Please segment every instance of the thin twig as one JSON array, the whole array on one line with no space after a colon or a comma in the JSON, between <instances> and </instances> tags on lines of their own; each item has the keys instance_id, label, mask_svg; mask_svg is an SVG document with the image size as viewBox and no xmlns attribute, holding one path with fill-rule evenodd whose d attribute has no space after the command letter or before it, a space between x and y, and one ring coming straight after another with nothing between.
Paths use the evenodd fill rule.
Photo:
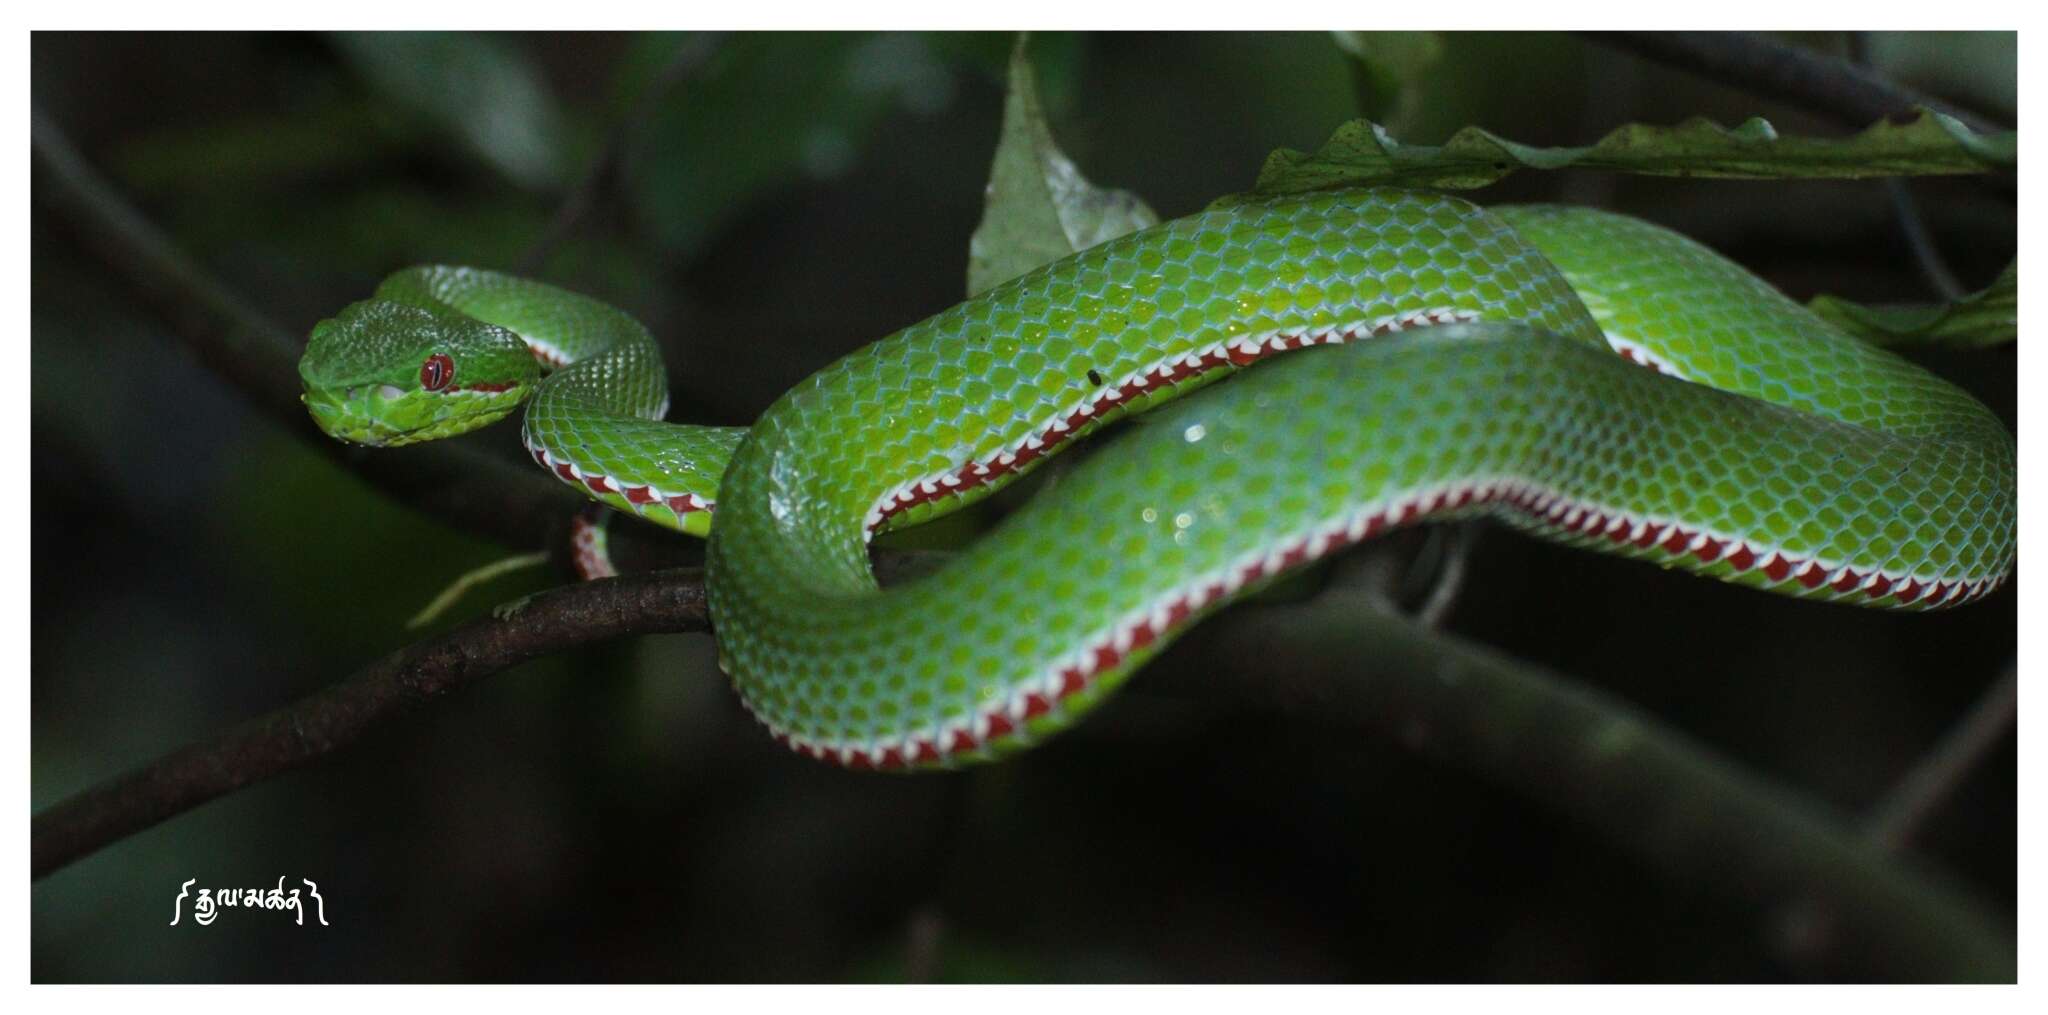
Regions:
<instances>
[{"instance_id":1,"label":"thin twig","mask_svg":"<svg viewBox=\"0 0 2048 1015\"><path fill-rule=\"evenodd\" d=\"M1888 178L1882 181L1894 209L1896 218L1917 264L1927 282L1944 301L1953 302L1961 300L1968 291L1942 256L1912 194L1907 179Z\"/></svg>"},{"instance_id":2,"label":"thin twig","mask_svg":"<svg viewBox=\"0 0 2048 1015\"><path fill-rule=\"evenodd\" d=\"M1908 179L1892 177L1881 181L1893 206L1895 217L1923 276L1941 298L1950 302L1960 300L1967 292L1940 252L1912 193ZM1868 31L1846 32L1851 62L1858 67L1869 68Z\"/></svg>"},{"instance_id":3,"label":"thin twig","mask_svg":"<svg viewBox=\"0 0 2048 1015\"><path fill-rule=\"evenodd\" d=\"M1873 809L1865 824L1865 835L1879 847L1891 851L1905 851L1931 814L1953 795L1990 750L2013 728L2017 717L2017 670L2010 665L1931 751L1921 759Z\"/></svg>"},{"instance_id":4,"label":"thin twig","mask_svg":"<svg viewBox=\"0 0 2048 1015\"><path fill-rule=\"evenodd\" d=\"M37 815L32 822L32 876L38 878L121 839L233 791L309 763L348 746L378 725L515 664L592 642L630 635L708 631L710 626L701 569L678 568L573 584L536 594L510 610L494 613L390 654L333 686L75 795ZM945 556L928 552L875 550L877 578L890 585L931 571Z\"/></svg>"},{"instance_id":5,"label":"thin twig","mask_svg":"<svg viewBox=\"0 0 2048 1015\"><path fill-rule=\"evenodd\" d=\"M1622 705L1526 666L1385 617L1362 598L1328 597L1290 618L1252 610L1262 623L1211 625L1201 630L1219 665L1205 668L1225 690L1266 699L1301 714L1337 717L1385 741L1423 747L1566 813L1581 816L1652 863L1747 899L1788 897L1810 884L1864 946L1850 954L1876 956L1892 974L1937 979L2003 979L2012 976L2011 946L1970 904L1923 873L1885 857L1798 802ZM703 588L696 573L670 571L577 585L538 595L512 620L485 618L391 655L340 684L60 803L32 820L32 874L37 877L197 805L344 748L380 722L521 661L597 640L643 633L705 630ZM49 123L36 115L33 148L57 199L109 266L205 358L270 414L317 436L298 413L291 341L192 265L97 178ZM390 463L425 463L431 453L370 458L355 468L471 530L524 541L566 518L574 495L544 480L476 479L485 467L441 458L431 477L437 487L474 484L469 496L439 501L385 475Z\"/></svg>"},{"instance_id":6,"label":"thin twig","mask_svg":"<svg viewBox=\"0 0 2048 1015\"><path fill-rule=\"evenodd\" d=\"M1838 926L1854 940L1837 953L1880 963L1888 975L1937 980L2008 979L2012 974L2012 946L1965 897L1823 816L1820 808L1752 777L1625 704L1529 666L1390 616L1370 596L1337 588L1307 606L1243 610L1197 630L1178 651L1197 653L1205 665L1190 668L1196 693L1257 702L1293 715L1337 722L1382 742L1401 745L1474 771L1558 811L1583 819L1651 865L1760 907L1781 898L1810 896L1844 917ZM32 864L36 877L199 804L341 749L383 720L519 662L597 640L643 633L705 630L706 610L698 572L669 571L574 585L538 595L513 619L486 618L389 656L341 684L65 801L32 820ZM932 566L925 556L877 559L885 570L920 572Z\"/></svg>"},{"instance_id":7,"label":"thin twig","mask_svg":"<svg viewBox=\"0 0 2048 1015\"><path fill-rule=\"evenodd\" d=\"M723 38L723 32L693 32L679 44L663 68L613 126L599 152L561 204L543 234L515 263L514 274L532 274L580 225L612 189L628 142L677 85L695 76L709 62Z\"/></svg>"},{"instance_id":8,"label":"thin twig","mask_svg":"<svg viewBox=\"0 0 2048 1015\"><path fill-rule=\"evenodd\" d=\"M1848 61L1803 49L1753 32L1671 32L1621 31L1578 33L1587 39L1691 72L1748 93L1779 101L1857 128L1924 106L1946 113L1981 131L1998 129L1987 121Z\"/></svg>"},{"instance_id":9,"label":"thin twig","mask_svg":"<svg viewBox=\"0 0 2048 1015\"><path fill-rule=\"evenodd\" d=\"M542 566L550 562L550 556L545 553L515 555L485 564L458 577L406 622L406 630L418 630L434 622L471 590L506 574L523 569Z\"/></svg>"},{"instance_id":10,"label":"thin twig","mask_svg":"<svg viewBox=\"0 0 2048 1015\"><path fill-rule=\"evenodd\" d=\"M39 878L112 843L231 792L324 757L356 741L368 730L490 675L527 660L626 634L705 631L709 622L701 576L695 571L668 571L580 583L541 593L504 618L492 614L388 655L329 688L78 794L36 815L32 821L32 878Z\"/></svg>"},{"instance_id":11,"label":"thin twig","mask_svg":"<svg viewBox=\"0 0 2048 1015\"><path fill-rule=\"evenodd\" d=\"M33 113L33 152L40 171L34 196L64 216L82 247L103 262L124 291L166 324L170 333L267 417L315 451L347 467L390 496L464 530L519 548L556 543L579 499L566 486L547 479L539 471L447 443L393 451L371 451L346 446L321 434L303 410L296 364L300 342L294 335L245 303L207 273L126 202L83 159L56 125L38 111Z\"/></svg>"},{"instance_id":12,"label":"thin twig","mask_svg":"<svg viewBox=\"0 0 2048 1015\"><path fill-rule=\"evenodd\" d=\"M1480 531L1474 521L1464 521L1436 527L1432 534L1440 538L1441 551L1437 558L1434 578L1428 593L1414 613L1417 622L1428 628L1440 628L1455 607L1458 595L1463 587L1472 545L1478 537Z\"/></svg>"},{"instance_id":13,"label":"thin twig","mask_svg":"<svg viewBox=\"0 0 2048 1015\"><path fill-rule=\"evenodd\" d=\"M1904 852L1929 816L1957 791L1991 747L1998 743L2016 720L2017 702L2016 666L2010 668L1982 694L1970 712L1944 735L1935 748L1922 758L1870 812L1861 828L1864 840L1879 851L1891 854ZM1776 941L1788 960L1810 966L1841 947L1844 919L1828 902L1807 890L1784 906L1775 920Z\"/></svg>"}]
</instances>

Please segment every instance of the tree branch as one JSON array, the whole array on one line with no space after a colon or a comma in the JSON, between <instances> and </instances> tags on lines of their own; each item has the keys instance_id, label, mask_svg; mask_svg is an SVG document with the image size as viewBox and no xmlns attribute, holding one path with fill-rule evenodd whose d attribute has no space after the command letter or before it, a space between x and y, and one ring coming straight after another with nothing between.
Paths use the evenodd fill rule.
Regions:
<instances>
[{"instance_id":1,"label":"tree branch","mask_svg":"<svg viewBox=\"0 0 2048 1015\"><path fill-rule=\"evenodd\" d=\"M1960 788L1972 770L2012 727L2017 715L2017 666L2009 666L1972 707L1866 816L1861 829L1864 840L1879 851L1896 854L1905 851L1927 819ZM1791 900L1776 918L1781 944L1793 959L1807 962L1838 947L1844 918L1825 901L1808 893Z\"/></svg>"},{"instance_id":2,"label":"tree branch","mask_svg":"<svg viewBox=\"0 0 2048 1015\"><path fill-rule=\"evenodd\" d=\"M642 574L575 584L540 593L502 619L492 614L392 653L330 687L73 796L35 816L32 822L32 878L39 878L112 843L234 791L317 760L347 746L380 723L415 710L469 684L526 661L593 642L632 634L698 632L710 629L700 573L691 569Z\"/></svg>"},{"instance_id":3,"label":"tree branch","mask_svg":"<svg viewBox=\"0 0 2048 1015\"><path fill-rule=\"evenodd\" d=\"M2017 666L2009 666L1937 745L1911 769L1873 811L1865 825L1865 833L1878 847L1895 852L1907 848L1930 814L1951 797L1984 756L2012 729L2017 717Z\"/></svg>"},{"instance_id":4,"label":"tree branch","mask_svg":"<svg viewBox=\"0 0 2048 1015\"><path fill-rule=\"evenodd\" d=\"M1238 609L1196 630L1175 651L1204 661L1184 671L1195 694L1252 703L1305 719L1337 722L1362 734L1466 768L1558 812L1584 820L1655 868L1766 911L1788 897L1811 897L1840 917L1844 962L1869 961L1860 975L1937 980L1999 980L2013 977L2012 944L1964 896L1860 837L1812 804L1768 785L1619 701L1392 615L1366 591L1337 586L1306 606ZM519 662L595 641L628 635L708 630L701 573L683 569L584 583L539 594L509 620L488 617L394 653L328 689L84 792L37 815L32 822L32 874L36 877L210 800L344 748L374 726ZM891 583L932 567L937 555L896 553L877 556L878 569Z\"/></svg>"},{"instance_id":5,"label":"tree branch","mask_svg":"<svg viewBox=\"0 0 2048 1015\"><path fill-rule=\"evenodd\" d=\"M1364 592L1335 590L1306 605L1240 609L1235 622L1207 625L1174 650L1203 662L1186 670L1196 690L1298 716L1324 719L1464 768L1559 813L1582 820L1648 865L1714 896L1740 901L1766 935L1787 897L1813 897L1838 917L1834 946L1821 956L1854 978L2009 982L2017 974L2011 938L1961 892L1861 837L1844 818L1749 774L1638 710L1582 685L1389 614Z\"/></svg>"},{"instance_id":6,"label":"tree branch","mask_svg":"<svg viewBox=\"0 0 2048 1015\"><path fill-rule=\"evenodd\" d=\"M39 878L119 840L231 792L317 760L346 747L383 722L408 713L460 688L523 662L597 641L632 635L710 631L701 569L677 568L572 584L539 593L501 615L490 614L392 653L334 685L77 794L35 816L32 822L32 877ZM877 577L886 584L906 580L933 569L945 556L928 551L877 550L873 553Z\"/></svg>"},{"instance_id":7,"label":"tree branch","mask_svg":"<svg viewBox=\"0 0 2048 1015\"><path fill-rule=\"evenodd\" d=\"M567 520L583 499L535 469L446 443L381 452L349 447L320 433L302 408L296 363L301 342L290 332L252 308L209 275L130 205L84 160L57 126L37 109L32 112L34 165L40 172L33 194L63 216L81 247L101 261L121 287L258 410L324 456L355 472L387 495L457 527L517 548L561 544Z\"/></svg>"},{"instance_id":8,"label":"tree branch","mask_svg":"<svg viewBox=\"0 0 2048 1015\"><path fill-rule=\"evenodd\" d=\"M2014 969L2011 941L1959 894L1844 830L1844 824L1748 775L1627 706L1505 658L1388 617L1358 593L1338 593L1301 609L1243 609L1185 640L1213 656L1205 689L1307 716L1336 718L1380 740L1423 749L1593 825L1652 865L1763 909L1787 897L1810 894L1825 902L1855 946L1842 953L1870 959L1879 975L1932 979L2011 979ZM665 571L560 588L535 597L511 620L484 618L392 654L335 686L72 797L32 820L32 875L37 877L198 805L344 748L377 724L519 662L591 642L625 635L707 630L701 577L694 571ZM185 342L267 414L397 497L463 527L521 546L546 540L581 501L564 487L494 459L433 447L373 456L351 455L313 429L297 405L296 341L207 276L112 192L39 112L32 146L53 202L78 229L81 241Z\"/></svg>"},{"instance_id":9,"label":"tree branch","mask_svg":"<svg viewBox=\"0 0 2048 1015\"><path fill-rule=\"evenodd\" d=\"M1754 32L1668 32L1622 31L1576 33L1589 40L1690 72L1745 92L1774 100L1859 128L1908 111L1917 104L1951 115L1979 131L1997 129L1987 121L1847 61L1790 45Z\"/></svg>"}]
</instances>

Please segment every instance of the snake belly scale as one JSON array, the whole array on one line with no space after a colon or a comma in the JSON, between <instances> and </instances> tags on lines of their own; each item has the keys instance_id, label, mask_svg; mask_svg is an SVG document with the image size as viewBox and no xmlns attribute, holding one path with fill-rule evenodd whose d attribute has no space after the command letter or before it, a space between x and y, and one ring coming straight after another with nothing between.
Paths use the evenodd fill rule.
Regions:
<instances>
[{"instance_id":1,"label":"snake belly scale","mask_svg":"<svg viewBox=\"0 0 2048 1015\"><path fill-rule=\"evenodd\" d=\"M898 770L994 759L1068 726L1189 625L1250 588L1345 545L1423 520L1484 514L1551 539L1794 596L1912 610L1959 604L1995 590L2012 570L2016 527L2014 441L1998 420L1966 394L1895 355L1857 342L1701 245L1639 220L1580 208L1482 208L1441 193L1372 189L1232 201L1089 249L1026 274L841 359L790 390L747 429L665 424L666 388L654 340L624 313L548 286L471 269L410 269L315 330L302 369L309 408L330 434L369 443L405 443L483 425L526 400L525 442L539 464L596 499L667 527L709 536L706 579L723 662L748 709L781 741L810 756L855 767ZM988 494L1109 421L1157 409L930 575L883 591L874 583L865 548L874 532L920 522Z\"/></svg>"}]
</instances>

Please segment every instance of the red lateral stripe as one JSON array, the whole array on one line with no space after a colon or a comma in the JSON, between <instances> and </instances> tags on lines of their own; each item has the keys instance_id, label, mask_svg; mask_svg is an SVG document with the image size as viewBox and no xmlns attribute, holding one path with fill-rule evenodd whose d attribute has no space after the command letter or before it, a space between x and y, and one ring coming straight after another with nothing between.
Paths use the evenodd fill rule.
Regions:
<instances>
[{"instance_id":1,"label":"red lateral stripe","mask_svg":"<svg viewBox=\"0 0 2048 1015\"><path fill-rule=\"evenodd\" d=\"M612 566L601 544L603 530L580 512L571 521L571 555L573 568L582 579L587 580L614 576L618 573Z\"/></svg>"},{"instance_id":2,"label":"red lateral stripe","mask_svg":"<svg viewBox=\"0 0 2048 1015\"><path fill-rule=\"evenodd\" d=\"M1759 568L1772 584L1794 583L1847 596L1860 589L1871 599L1892 595L1900 604L1949 605L1988 593L2002 584L2005 576L1966 582L1937 581L1930 586L1913 577L1894 578L1844 567L1836 571L1773 549L1760 550L1739 539L1726 539L1675 525L1659 525L1507 481L1491 480L1459 488L1432 491L1352 519L1341 527L1324 528L1229 566L1223 577L1201 581L1172 594L1076 653L1058 672L1050 694L1036 687L957 726L914 740L908 745L827 747L777 736L800 752L856 768L887 768L944 763L948 758L984 749L1008 737L1024 736L1026 722L1052 714L1056 706L1169 639L1203 610L1236 590L1300 567L1342 548L1428 516L1480 505L1499 505L1570 534L1657 549L1672 556L1689 556L1706 565L1722 560L1736 574ZM1018 464L1043 452L1017 452ZM999 475L1003 467L991 465L988 471Z\"/></svg>"},{"instance_id":3,"label":"red lateral stripe","mask_svg":"<svg viewBox=\"0 0 2048 1015\"><path fill-rule=\"evenodd\" d=\"M1013 461L969 462L945 476L955 481L952 486L933 478L894 496L881 507L871 528L885 524L892 517L922 505L955 496L1019 470L1073 438L1083 426L1155 387L1177 384L1224 366L1245 367L1275 354L1317 344L1353 341L1363 337L1380 337L1417 326L1448 324L1476 318L1476 314L1454 310L1418 312L1368 329L1362 337L1358 326L1347 330L1272 336L1252 347L1248 340L1239 339L1193 358L1147 368L1120 385L1106 389L1034 436L1040 447L1020 446L1009 453Z\"/></svg>"}]
</instances>

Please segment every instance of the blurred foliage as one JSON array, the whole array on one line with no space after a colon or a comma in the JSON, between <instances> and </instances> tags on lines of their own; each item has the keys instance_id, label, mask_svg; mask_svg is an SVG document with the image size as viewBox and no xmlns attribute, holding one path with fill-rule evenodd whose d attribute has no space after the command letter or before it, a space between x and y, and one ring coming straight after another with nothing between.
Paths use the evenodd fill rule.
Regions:
<instances>
[{"instance_id":1,"label":"blurred foliage","mask_svg":"<svg viewBox=\"0 0 2048 1015\"><path fill-rule=\"evenodd\" d=\"M388 106L413 112L433 129L457 138L487 164L522 187L542 190L559 185L565 176L563 142L564 116L538 73L520 50L498 35L443 32L341 32L332 37L338 51Z\"/></svg>"},{"instance_id":2,"label":"blurred foliage","mask_svg":"<svg viewBox=\"0 0 2048 1015\"><path fill-rule=\"evenodd\" d=\"M630 176L629 188L644 218L666 246L687 254L763 189L799 179L828 180L844 174L854 163L884 115L895 107L931 111L949 102L952 81L929 44L920 36L897 33L748 33L727 38L704 72L687 86L687 101L663 103L647 127ZM650 35L635 44L635 50L667 52L676 41ZM628 64L644 69L659 62L644 52Z\"/></svg>"},{"instance_id":3,"label":"blurred foliage","mask_svg":"<svg viewBox=\"0 0 2048 1015\"><path fill-rule=\"evenodd\" d=\"M1445 52L1441 33L1424 31L1340 31L1331 33L1335 43L1349 58L1361 116L1398 132L1405 129L1422 104L1421 87Z\"/></svg>"},{"instance_id":4,"label":"blurred foliage","mask_svg":"<svg viewBox=\"0 0 2048 1015\"><path fill-rule=\"evenodd\" d=\"M969 241L967 295L974 295L1046 263L1159 222L1158 216L1134 193L1093 186L1055 143L1038 96L1033 67L1026 54L1027 40L1020 37L1010 59L1003 126L989 178L985 215Z\"/></svg>"},{"instance_id":5,"label":"blurred foliage","mask_svg":"<svg viewBox=\"0 0 2048 1015\"><path fill-rule=\"evenodd\" d=\"M1952 96L2009 122L2015 120L2016 96L2013 86L2017 72L2017 53L2011 34L1996 32L1928 31L1866 31L1868 60L1874 68L1926 91Z\"/></svg>"},{"instance_id":6,"label":"blurred foliage","mask_svg":"<svg viewBox=\"0 0 2048 1015\"><path fill-rule=\"evenodd\" d=\"M1203 659L1164 656L1082 727L996 769L921 779L873 779L826 769L777 749L731 699L709 637L676 636L605 646L520 667L422 711L329 761L183 815L33 886L31 974L36 980L893 980L911 973L907 927L938 912L937 980L1771 979L1790 975L1746 914L1648 873L1602 841L1432 758L1426 729L1409 749L1362 743L1350 731L1215 708L1173 693ZM265 312L301 331L408 262L511 266L541 236L600 145L645 100L646 119L629 130L621 180L545 263L542 276L627 306L666 342L680 417L740 423L817 366L958 300L977 221L992 214L991 164L1029 153L1018 217L1046 226L1048 151L1179 215L1245 186L1273 148L1317 146L1347 116L1394 122L1401 137L1437 141L1472 123L1539 145L1577 144L1623 123L1766 115L1790 134L1823 126L1782 109L1555 34L1441 33L1435 60L1405 59L1387 34L1035 34L1030 43L1042 116L1005 115L1014 38L1004 33L732 34L698 76L663 82L680 36L588 33L425 37L35 34L33 97L183 245ZM330 683L410 639L399 625L455 576L508 553L394 505L253 415L144 317L39 206L32 234L32 803L61 795ZM1651 709L1734 758L1851 812L1875 800L2012 656L2014 601L1915 619L1795 604L1490 531L1450 622L1459 634L1563 670ZM1605 174L1525 173L1502 179L1485 199L1592 201L1692 232L1801 297L1829 291L1873 303L1909 298L1920 284L1882 193L1858 184L1733 185ZM1930 828L1922 853L2003 907L2014 898L2013 767L2008 746ZM289 872L329 883L336 926L319 938L251 918L184 935L162 927L178 883L240 884ZM2014 37L1876 35L1872 55L1937 94L2010 110ZM1915 180L1934 233L1964 277L1991 277L2016 245L2009 191ZM1963 353L1909 348L2010 418L2016 397L2012 345ZM967 513L883 540L933 546L970 537L989 516ZM456 612L477 611L563 577L533 571L495 583ZM993 513L1059 479L1051 468L984 504ZM500 427L465 440L516 457L517 437ZM507 151L469 133L485 122L513 122Z\"/></svg>"},{"instance_id":7,"label":"blurred foliage","mask_svg":"<svg viewBox=\"0 0 2048 1015\"><path fill-rule=\"evenodd\" d=\"M1314 154L1282 149L1271 154L1255 185L1259 193L1284 193L1373 184L1471 189L1494 183L1518 169L1614 171L1669 176L1739 179L1857 179L1888 176L1962 174L2013 169L2017 158L2017 132L1979 134L1952 117L1922 108L1915 119L1902 124L1881 120L1849 139L1783 136L1764 118L1752 118L1731 129L1699 117L1670 128L1628 123L1586 147L1549 148L1520 144L1474 126L1460 130L1441 146L1403 144L1369 119L1347 122Z\"/></svg>"},{"instance_id":8,"label":"blurred foliage","mask_svg":"<svg viewBox=\"0 0 2048 1015\"><path fill-rule=\"evenodd\" d=\"M416 121L391 114L385 103L330 97L286 116L256 115L142 134L127 144L118 156L116 169L129 186L145 194L215 189L277 188L281 183L370 168L421 142L422 127Z\"/></svg>"},{"instance_id":9,"label":"blurred foliage","mask_svg":"<svg viewBox=\"0 0 2048 1015\"><path fill-rule=\"evenodd\" d=\"M1817 314L1874 344L1891 347L1923 345L1928 346L1970 347L1994 345L2014 341L2017 336L2017 290L2016 261L2008 265L1988 287L1951 303L1932 305L1889 305L1867 306L1830 295L1818 296L1808 304Z\"/></svg>"}]
</instances>

